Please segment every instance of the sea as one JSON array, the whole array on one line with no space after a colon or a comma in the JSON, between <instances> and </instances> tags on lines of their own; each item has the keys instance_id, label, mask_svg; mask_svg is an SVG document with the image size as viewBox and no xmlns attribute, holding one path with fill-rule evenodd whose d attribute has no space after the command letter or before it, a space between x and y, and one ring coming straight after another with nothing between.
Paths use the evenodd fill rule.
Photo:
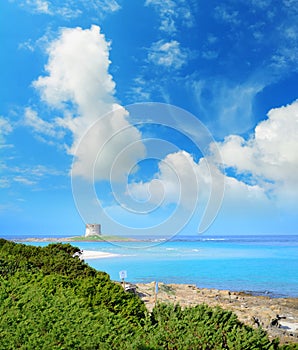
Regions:
<instances>
[{"instance_id":1,"label":"sea","mask_svg":"<svg viewBox=\"0 0 298 350\"><path fill-rule=\"evenodd\" d=\"M190 284L195 285L200 288L211 288L234 291L241 291L257 295L266 295L272 297L298 297L298 235L251 236L207 236L202 235L177 237L167 240L162 237L139 242L77 242L71 243L83 250L99 251L114 254L118 257L85 260L88 264L98 270L107 272L112 280L120 281L121 271L125 271L126 281L130 283L149 283L154 281L167 283ZM49 242L31 242L26 244L45 246Z\"/></svg>"}]
</instances>

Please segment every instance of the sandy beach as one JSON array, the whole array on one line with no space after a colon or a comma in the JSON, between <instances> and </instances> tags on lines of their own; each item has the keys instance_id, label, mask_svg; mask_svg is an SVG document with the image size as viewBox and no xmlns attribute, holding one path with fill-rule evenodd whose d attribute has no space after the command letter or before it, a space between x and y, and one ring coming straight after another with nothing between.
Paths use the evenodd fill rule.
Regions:
<instances>
[{"instance_id":1,"label":"sandy beach","mask_svg":"<svg viewBox=\"0 0 298 350\"><path fill-rule=\"evenodd\" d=\"M82 252L80 256L78 257L82 260L92 259L96 259L109 258L119 257L122 256L118 254L114 254L105 252L88 250L84 250L80 251Z\"/></svg>"},{"instance_id":2,"label":"sandy beach","mask_svg":"<svg viewBox=\"0 0 298 350\"><path fill-rule=\"evenodd\" d=\"M200 289L193 285L179 284L169 284L159 283L157 300L161 302L171 302L175 304L179 303L182 307L193 306L203 303L213 306L219 306L225 309L233 311L238 317L240 321L251 326L256 327L260 326L267 331L270 338L274 338L278 337L282 343L298 343L298 298L272 298L265 296L254 296L241 292L232 292L224 290L210 289ZM155 288L155 282L148 284L137 284L136 289L138 294L145 303L148 309L152 310L155 300L154 294Z\"/></svg>"}]
</instances>

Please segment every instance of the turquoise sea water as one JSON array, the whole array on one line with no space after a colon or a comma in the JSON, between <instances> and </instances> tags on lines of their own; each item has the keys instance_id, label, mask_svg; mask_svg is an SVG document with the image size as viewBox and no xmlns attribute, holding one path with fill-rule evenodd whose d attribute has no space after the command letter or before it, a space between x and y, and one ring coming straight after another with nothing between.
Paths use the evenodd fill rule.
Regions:
<instances>
[{"instance_id":1,"label":"turquoise sea water","mask_svg":"<svg viewBox=\"0 0 298 350\"><path fill-rule=\"evenodd\" d=\"M267 294L273 296L287 296L298 297L298 236L270 236L207 237L201 236L195 239L191 237L181 240L154 242L125 243L125 246L106 242L82 242L72 243L81 249L107 252L121 255L119 257L100 259L86 259L87 263L96 269L107 272L113 280L119 280L119 271L127 270L127 281L134 283L158 281L169 283L181 283L194 284L202 288L209 288L226 289L236 291L247 291L257 294Z\"/></svg>"}]
</instances>

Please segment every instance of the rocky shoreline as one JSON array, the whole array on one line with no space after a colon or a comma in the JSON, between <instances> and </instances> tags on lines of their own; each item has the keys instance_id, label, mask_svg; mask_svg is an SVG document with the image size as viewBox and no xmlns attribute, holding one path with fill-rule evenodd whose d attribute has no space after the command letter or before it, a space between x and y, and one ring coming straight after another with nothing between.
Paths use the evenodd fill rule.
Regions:
<instances>
[{"instance_id":1,"label":"rocky shoreline","mask_svg":"<svg viewBox=\"0 0 298 350\"><path fill-rule=\"evenodd\" d=\"M291 343L298 343L298 298L270 298L270 296L257 296L242 292L234 292L223 290L198 288L194 285L184 284L169 284L159 283L159 288L157 300L161 302L170 302L175 304L179 304L183 307L194 306L198 304L204 303L210 306L219 306L224 309L233 311L243 323L255 327L261 326L265 330L272 339L278 337L282 344ZM151 311L155 303L155 282L147 284L138 283L132 287L146 304L147 308ZM94 239L87 239L82 236L74 236L76 237L52 238L29 238L16 241L21 242L74 242L85 241L94 242ZM111 236L101 236L97 241L111 240ZM119 241L119 237L112 237L114 241ZM96 258L103 257L110 257L107 255L96 256ZM97 254L103 254L101 251Z\"/></svg>"},{"instance_id":2,"label":"rocky shoreline","mask_svg":"<svg viewBox=\"0 0 298 350\"><path fill-rule=\"evenodd\" d=\"M171 302L175 304L179 304L183 307L194 306L198 304L204 303L211 306L219 306L224 309L233 311L243 323L255 327L261 326L268 334L271 339L278 337L282 344L291 343L298 343L298 298L271 298L267 296L255 296L241 292L232 292L223 290L211 289L201 289L193 285L177 284L169 284L159 283L158 288L157 301L164 302ZM155 303L155 282L148 284L139 283L135 285L136 291L140 297L145 303L148 309L151 311Z\"/></svg>"}]
</instances>

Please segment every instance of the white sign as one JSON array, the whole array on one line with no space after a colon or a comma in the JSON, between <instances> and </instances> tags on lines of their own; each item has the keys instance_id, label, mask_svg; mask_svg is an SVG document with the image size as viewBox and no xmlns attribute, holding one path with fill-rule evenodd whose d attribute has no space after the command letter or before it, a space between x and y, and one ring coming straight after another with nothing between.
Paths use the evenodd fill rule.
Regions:
<instances>
[{"instance_id":1,"label":"white sign","mask_svg":"<svg viewBox=\"0 0 298 350\"><path fill-rule=\"evenodd\" d=\"M124 279L127 278L127 271L125 270L123 270L119 272L120 279Z\"/></svg>"}]
</instances>

